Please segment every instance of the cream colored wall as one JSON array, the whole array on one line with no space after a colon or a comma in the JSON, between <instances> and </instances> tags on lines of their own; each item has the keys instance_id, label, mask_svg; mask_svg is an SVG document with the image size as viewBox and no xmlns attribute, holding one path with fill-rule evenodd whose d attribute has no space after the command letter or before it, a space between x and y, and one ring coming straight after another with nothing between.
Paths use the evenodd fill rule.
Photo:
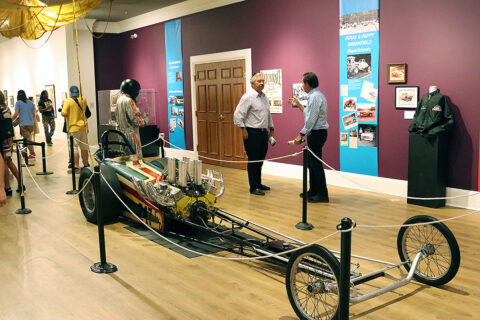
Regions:
<instances>
[{"instance_id":1,"label":"cream colored wall","mask_svg":"<svg viewBox=\"0 0 480 320\"><path fill-rule=\"evenodd\" d=\"M55 88L57 106L61 106L62 98L61 92L68 92L67 64L65 42L65 28L60 28L53 33L49 40L45 43L50 33L44 35L42 38L35 41L26 41L27 45L19 38L15 38L0 43L0 89L7 90L9 96L13 96L16 102L17 91L21 89L25 90L27 96L35 96L45 89L45 85L54 84ZM56 120L57 129L54 138L65 139L65 135L61 131L63 124L63 118L59 115ZM42 128L39 135L43 136ZM27 44L34 48L39 49L31 49Z\"/></svg>"}]
</instances>

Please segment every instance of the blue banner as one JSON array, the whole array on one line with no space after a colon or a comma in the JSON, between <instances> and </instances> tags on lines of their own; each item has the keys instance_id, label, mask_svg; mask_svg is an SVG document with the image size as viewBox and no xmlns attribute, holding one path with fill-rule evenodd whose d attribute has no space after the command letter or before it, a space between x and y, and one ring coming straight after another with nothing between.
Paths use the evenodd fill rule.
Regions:
<instances>
[{"instance_id":1,"label":"blue banner","mask_svg":"<svg viewBox=\"0 0 480 320\"><path fill-rule=\"evenodd\" d=\"M340 125L340 170L350 172L378 176L378 82L379 60L379 0L340 0L340 86L339 113Z\"/></svg>"},{"instance_id":2,"label":"blue banner","mask_svg":"<svg viewBox=\"0 0 480 320\"><path fill-rule=\"evenodd\" d=\"M183 149L186 149L185 140L185 114L184 103L183 80L183 65L182 48L181 25L181 19L165 23L166 62L168 107L169 140L172 144Z\"/></svg>"}]
</instances>

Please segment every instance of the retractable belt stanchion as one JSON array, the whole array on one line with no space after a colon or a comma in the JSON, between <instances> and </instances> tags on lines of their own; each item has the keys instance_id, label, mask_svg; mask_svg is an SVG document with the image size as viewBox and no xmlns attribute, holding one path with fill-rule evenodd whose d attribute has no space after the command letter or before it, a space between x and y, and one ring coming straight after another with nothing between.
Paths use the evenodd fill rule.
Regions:
<instances>
[{"instance_id":1,"label":"retractable belt stanchion","mask_svg":"<svg viewBox=\"0 0 480 320\"><path fill-rule=\"evenodd\" d=\"M49 175L54 173L52 172L46 171L46 157L45 146L45 142L41 142L40 145L42 149L42 165L43 171L41 172L37 172L36 175Z\"/></svg>"},{"instance_id":2,"label":"retractable belt stanchion","mask_svg":"<svg viewBox=\"0 0 480 320\"><path fill-rule=\"evenodd\" d=\"M340 256L341 254L340 268L339 291L339 299L338 320L348 320L349 316L350 284L350 274L351 252L351 228L355 226L351 219L347 218L343 218L341 221L341 224L337 225L337 230L346 231L341 233L341 249Z\"/></svg>"},{"instance_id":3,"label":"retractable belt stanchion","mask_svg":"<svg viewBox=\"0 0 480 320\"><path fill-rule=\"evenodd\" d=\"M16 147L17 157L18 170L19 180L20 197L21 201L21 208L17 210L16 209L16 214L28 214L32 212L33 211L25 207L24 190L23 178L21 162L20 157L21 159L20 149L17 141Z\"/></svg>"},{"instance_id":4,"label":"retractable belt stanchion","mask_svg":"<svg viewBox=\"0 0 480 320\"><path fill-rule=\"evenodd\" d=\"M300 222L296 224L296 228L303 230L310 230L314 229L312 224L307 222L307 203L308 199L307 188L307 172L308 164L309 152L307 147L303 147L303 191L302 214L302 222Z\"/></svg>"},{"instance_id":5,"label":"retractable belt stanchion","mask_svg":"<svg viewBox=\"0 0 480 320\"><path fill-rule=\"evenodd\" d=\"M70 144L70 161L72 173L72 190L66 192L66 194L77 194L78 192L78 190L76 190L76 181L75 172L76 170L74 162L74 138L71 134L69 138Z\"/></svg>"},{"instance_id":6,"label":"retractable belt stanchion","mask_svg":"<svg viewBox=\"0 0 480 320\"><path fill-rule=\"evenodd\" d=\"M100 188L101 179L100 174L100 166L94 166L94 176L91 183L94 182L94 189L95 195L94 201L95 205L95 209L97 217L97 222L99 238L100 256L100 262L95 263L90 267L92 272L99 273L112 273L117 271L117 267L113 264L106 262L106 254L105 247L104 230L103 215L101 203Z\"/></svg>"}]
</instances>

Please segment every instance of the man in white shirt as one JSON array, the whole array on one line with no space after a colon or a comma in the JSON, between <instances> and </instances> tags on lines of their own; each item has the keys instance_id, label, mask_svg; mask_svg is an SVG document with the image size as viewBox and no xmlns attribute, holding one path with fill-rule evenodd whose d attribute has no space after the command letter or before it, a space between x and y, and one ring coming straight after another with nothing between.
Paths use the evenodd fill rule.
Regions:
<instances>
[{"instance_id":1,"label":"man in white shirt","mask_svg":"<svg viewBox=\"0 0 480 320\"><path fill-rule=\"evenodd\" d=\"M256 195L265 195L265 191L271 188L261 183L261 172L263 164L268 148L268 139L274 135L274 128L272 118L270 112L270 107L268 99L263 92L265 80L260 73L255 73L250 80L253 91L244 94L236 108L234 115L234 122L236 126L242 129L245 150L249 161L259 161L257 162L249 162L247 166L250 189L250 193Z\"/></svg>"}]
</instances>

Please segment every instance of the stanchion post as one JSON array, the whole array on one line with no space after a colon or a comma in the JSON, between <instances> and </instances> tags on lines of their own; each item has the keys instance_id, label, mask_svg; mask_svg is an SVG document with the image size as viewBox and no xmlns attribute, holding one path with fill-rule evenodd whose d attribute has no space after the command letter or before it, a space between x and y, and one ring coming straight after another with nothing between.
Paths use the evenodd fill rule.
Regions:
<instances>
[{"instance_id":1,"label":"stanchion post","mask_svg":"<svg viewBox=\"0 0 480 320\"><path fill-rule=\"evenodd\" d=\"M78 192L78 190L76 190L76 181L75 172L76 170L74 162L74 139L73 135L70 135L69 139L70 143L70 159L72 179L72 190L66 192L66 194L77 194Z\"/></svg>"},{"instance_id":2,"label":"stanchion post","mask_svg":"<svg viewBox=\"0 0 480 320\"><path fill-rule=\"evenodd\" d=\"M20 149L18 143L16 145L17 158L18 170L19 179L18 183L19 183L20 194L21 204L21 208L16 210L16 214L28 214L32 212L33 211L25 207L24 191L23 176L21 162L21 158Z\"/></svg>"},{"instance_id":3,"label":"stanchion post","mask_svg":"<svg viewBox=\"0 0 480 320\"><path fill-rule=\"evenodd\" d=\"M100 262L95 263L90 267L92 272L99 273L112 273L117 271L117 267L113 264L107 262L106 259L105 241L104 234L104 229L103 214L101 202L100 189L101 191L100 185L101 181L100 172L100 166L94 166L94 176L91 183L94 182L95 201L94 199L95 209L97 217L97 222L99 238L100 256Z\"/></svg>"},{"instance_id":4,"label":"stanchion post","mask_svg":"<svg viewBox=\"0 0 480 320\"><path fill-rule=\"evenodd\" d=\"M347 218L342 218L341 223L337 227L338 230L344 231L341 235L341 249L340 256L341 254L340 268L339 291L339 299L338 320L348 320L349 316L350 284L350 274L351 252L351 230L354 225L351 219Z\"/></svg>"},{"instance_id":5,"label":"stanchion post","mask_svg":"<svg viewBox=\"0 0 480 320\"><path fill-rule=\"evenodd\" d=\"M43 171L41 172L37 172L36 175L49 175L54 173L52 172L46 171L46 157L45 146L45 142L41 142L42 154L42 165Z\"/></svg>"},{"instance_id":6,"label":"stanchion post","mask_svg":"<svg viewBox=\"0 0 480 320\"><path fill-rule=\"evenodd\" d=\"M311 230L314 228L312 224L307 222L307 203L308 199L307 184L307 173L309 157L309 152L307 147L304 147L303 152L303 190L302 213L302 222L300 222L296 224L296 228L303 230Z\"/></svg>"}]
</instances>

